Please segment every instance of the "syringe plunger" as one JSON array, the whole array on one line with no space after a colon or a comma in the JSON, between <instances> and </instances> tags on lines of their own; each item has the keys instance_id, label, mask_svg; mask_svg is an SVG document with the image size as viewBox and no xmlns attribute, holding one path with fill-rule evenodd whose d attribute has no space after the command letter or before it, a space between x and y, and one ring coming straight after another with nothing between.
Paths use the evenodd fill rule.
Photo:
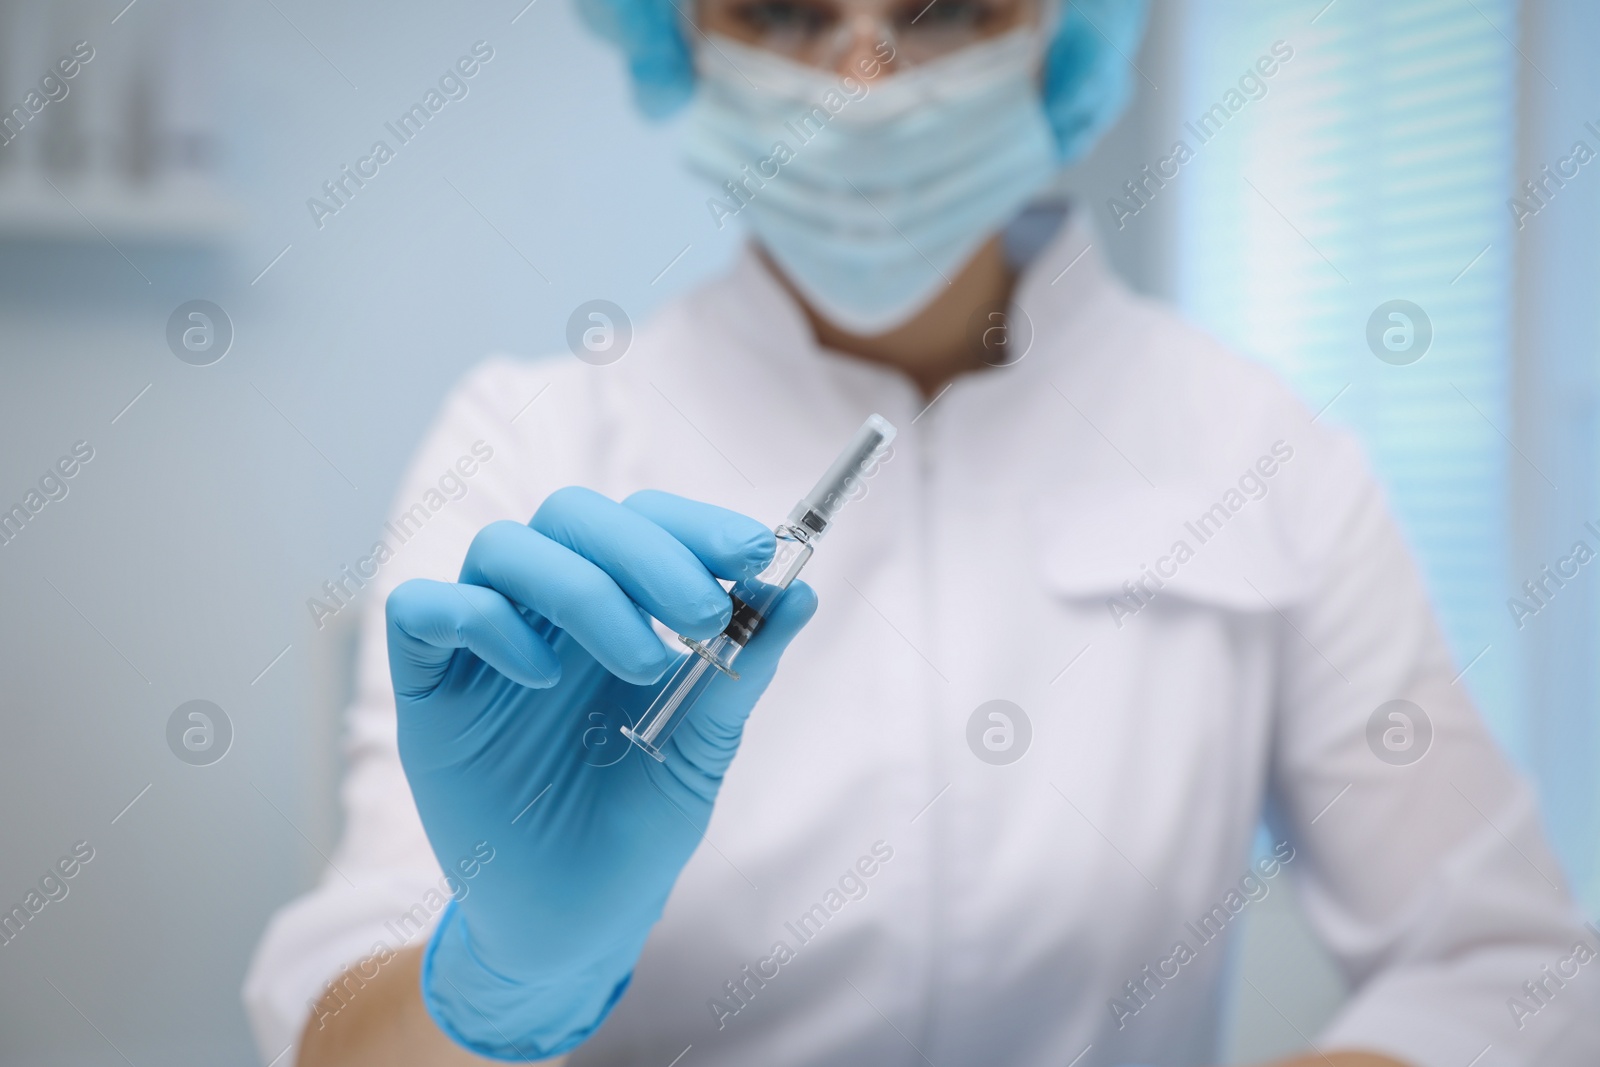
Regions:
<instances>
[{"instance_id":1,"label":"syringe plunger","mask_svg":"<svg viewBox=\"0 0 1600 1067\"><path fill-rule=\"evenodd\" d=\"M866 478L874 472L878 462L896 435L896 428L880 415L874 413L868 417L851 441L809 493L791 511L787 521L792 526L800 526L810 533L810 541L823 536L838 511L844 504L860 495Z\"/></svg>"}]
</instances>

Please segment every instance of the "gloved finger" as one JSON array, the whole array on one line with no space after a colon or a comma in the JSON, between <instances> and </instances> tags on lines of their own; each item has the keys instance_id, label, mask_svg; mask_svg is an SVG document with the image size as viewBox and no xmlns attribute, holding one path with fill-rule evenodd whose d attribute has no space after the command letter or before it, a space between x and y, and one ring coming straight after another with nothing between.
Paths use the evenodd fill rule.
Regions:
<instances>
[{"instance_id":1,"label":"gloved finger","mask_svg":"<svg viewBox=\"0 0 1600 1067\"><path fill-rule=\"evenodd\" d=\"M462 567L460 582L477 587L488 587L566 631L609 672L632 684L647 684L657 679L674 659L628 595L594 562L538 531L510 520L487 525L474 539ZM707 574L705 578L726 603L728 599Z\"/></svg>"},{"instance_id":2,"label":"gloved finger","mask_svg":"<svg viewBox=\"0 0 1600 1067\"><path fill-rule=\"evenodd\" d=\"M569 487L551 494L540 506L529 526L595 563L648 613L679 633L704 640L720 632L731 619L731 603L726 592L696 555L676 536L639 512L583 487Z\"/></svg>"},{"instance_id":3,"label":"gloved finger","mask_svg":"<svg viewBox=\"0 0 1600 1067\"><path fill-rule=\"evenodd\" d=\"M718 783L737 749L747 716L773 677L783 652L814 614L818 603L814 589L798 579L787 589L767 615L759 630L734 662L740 679L720 677L710 685L668 740L667 766L677 758L697 769L707 782Z\"/></svg>"},{"instance_id":4,"label":"gloved finger","mask_svg":"<svg viewBox=\"0 0 1600 1067\"><path fill-rule=\"evenodd\" d=\"M627 497L622 505L640 513L671 534L684 545L717 577L735 581L755 575L770 562L777 546L772 531L757 521L734 511L657 490L640 490Z\"/></svg>"},{"instance_id":5,"label":"gloved finger","mask_svg":"<svg viewBox=\"0 0 1600 1067\"><path fill-rule=\"evenodd\" d=\"M557 655L505 597L491 589L414 578L395 588L385 603L391 675L397 697L415 699L431 693L443 678L457 649L467 649L508 679L528 687L545 688L558 682L562 670Z\"/></svg>"}]
</instances>

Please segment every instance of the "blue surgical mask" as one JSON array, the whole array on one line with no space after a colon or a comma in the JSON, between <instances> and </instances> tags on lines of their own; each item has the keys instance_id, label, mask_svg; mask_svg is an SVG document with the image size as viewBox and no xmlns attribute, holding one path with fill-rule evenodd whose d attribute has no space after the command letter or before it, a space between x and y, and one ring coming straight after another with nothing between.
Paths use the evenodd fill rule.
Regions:
<instances>
[{"instance_id":1,"label":"blue surgical mask","mask_svg":"<svg viewBox=\"0 0 1600 1067\"><path fill-rule=\"evenodd\" d=\"M720 36L708 39L696 56L700 87L690 112L686 149L691 168L720 187L707 208L719 228L733 218L744 220L782 271L818 313L843 330L860 335L882 334L909 321L941 292L983 244L1052 178L1058 166L1056 143L1040 99L1040 71L1047 34L1025 27L902 72L872 77L829 73Z\"/></svg>"}]
</instances>

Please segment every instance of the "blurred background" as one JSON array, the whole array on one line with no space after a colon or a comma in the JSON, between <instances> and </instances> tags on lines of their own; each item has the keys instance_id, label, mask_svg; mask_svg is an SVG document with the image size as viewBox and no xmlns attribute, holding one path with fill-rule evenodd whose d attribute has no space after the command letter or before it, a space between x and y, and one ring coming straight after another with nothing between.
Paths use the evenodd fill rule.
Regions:
<instances>
[{"instance_id":1,"label":"blurred background","mask_svg":"<svg viewBox=\"0 0 1600 1067\"><path fill-rule=\"evenodd\" d=\"M637 119L616 57L580 29L566 0L472 2L257 0L0 0L0 727L0 911L12 907L79 841L94 857L0 952L0 1063L23 1065L256 1063L237 989L269 912L312 883L338 831L339 722L353 611L318 628L306 603L369 547L410 452L448 385L488 352L562 353L568 314L587 299L612 299L635 321L727 264L739 234L713 228L702 189L681 172L672 131ZM1600 9L1585 0L1159 0L1137 65L1139 101L1094 157L1065 178L1123 276L1287 375L1312 408L1362 434L1430 581L1467 686L1513 757L1538 784L1569 879L1591 914L1600 909L1599 561L1555 585L1544 576L1581 541L1600 549L1596 422L1600 293ZM1227 1003L1230 1063L1300 1047L1344 994L1282 891L1248 914L1234 973L1278 992L1270 1009L1240 981ZM480 69L403 145L387 129L476 46ZM169 726L179 706L199 700L213 734L199 756ZM360 185L346 178L381 138L398 148ZM1411 326L1398 345L1380 341L1396 306ZM1273 76L1241 81L1263 55L1278 58Z\"/></svg>"}]
</instances>

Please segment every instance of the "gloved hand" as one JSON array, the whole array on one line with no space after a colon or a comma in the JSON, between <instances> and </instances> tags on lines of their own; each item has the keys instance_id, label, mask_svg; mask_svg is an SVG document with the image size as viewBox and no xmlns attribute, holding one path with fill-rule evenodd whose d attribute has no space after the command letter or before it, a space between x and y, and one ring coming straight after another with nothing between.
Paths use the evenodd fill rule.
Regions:
<instances>
[{"instance_id":1,"label":"gloved hand","mask_svg":"<svg viewBox=\"0 0 1600 1067\"><path fill-rule=\"evenodd\" d=\"M457 584L413 579L397 588L387 601L388 651L397 704L399 753L431 846L447 872L484 842L494 851L463 896L449 903L424 955L423 1001L438 1026L461 1046L491 1059L541 1059L570 1050L593 1033L619 998L677 877L703 836L722 777L737 748L745 719L774 673L782 651L816 609L815 594L798 581L785 593L739 658L739 681L718 675L666 743L664 764L632 748L616 727L636 723L681 657L664 648L646 614L687 636L706 640L723 630L732 605L714 576L735 580L759 572L776 550L771 531L738 513L659 492L636 493L620 504L584 488L552 493L527 526L507 521L484 527L468 552Z\"/></svg>"}]
</instances>

